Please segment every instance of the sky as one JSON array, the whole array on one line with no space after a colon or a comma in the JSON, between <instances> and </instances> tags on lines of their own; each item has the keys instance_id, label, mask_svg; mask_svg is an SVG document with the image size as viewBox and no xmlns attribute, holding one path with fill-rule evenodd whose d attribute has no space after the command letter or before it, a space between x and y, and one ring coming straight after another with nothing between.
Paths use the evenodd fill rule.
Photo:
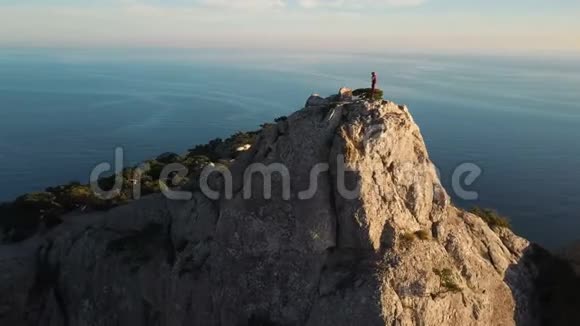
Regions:
<instances>
[{"instance_id":1,"label":"sky","mask_svg":"<svg viewBox=\"0 0 580 326\"><path fill-rule=\"evenodd\" d=\"M543 52L580 53L580 0L0 0L0 47L141 47L278 49L379 51L408 49L415 50L510 52Z\"/></svg>"}]
</instances>

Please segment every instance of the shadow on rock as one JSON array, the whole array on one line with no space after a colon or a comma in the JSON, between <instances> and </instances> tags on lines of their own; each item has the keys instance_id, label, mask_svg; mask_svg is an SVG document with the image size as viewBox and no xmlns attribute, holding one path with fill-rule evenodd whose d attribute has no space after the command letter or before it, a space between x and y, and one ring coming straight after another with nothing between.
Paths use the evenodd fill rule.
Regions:
<instances>
[{"instance_id":1,"label":"shadow on rock","mask_svg":"<svg viewBox=\"0 0 580 326\"><path fill-rule=\"evenodd\" d=\"M525 251L519 262L510 266L506 273L505 281L510 287L516 301L515 319L518 325L580 325L580 278L568 262L552 254L538 245L532 244ZM516 279L516 275L528 275L527 279ZM535 320L529 320L531 315Z\"/></svg>"}]
</instances>

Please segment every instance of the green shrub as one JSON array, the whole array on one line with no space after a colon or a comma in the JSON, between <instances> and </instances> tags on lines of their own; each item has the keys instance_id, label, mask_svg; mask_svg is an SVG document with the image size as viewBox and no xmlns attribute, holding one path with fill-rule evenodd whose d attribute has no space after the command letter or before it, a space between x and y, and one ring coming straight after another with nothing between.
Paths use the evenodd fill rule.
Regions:
<instances>
[{"instance_id":1,"label":"green shrub","mask_svg":"<svg viewBox=\"0 0 580 326\"><path fill-rule=\"evenodd\" d=\"M158 180L160 178L162 170L165 168L166 164L154 160L148 162L149 166L149 169L144 173L149 176L154 180Z\"/></svg>"},{"instance_id":2,"label":"green shrub","mask_svg":"<svg viewBox=\"0 0 580 326\"><path fill-rule=\"evenodd\" d=\"M26 194L16 199L14 203L14 207L18 209L41 210L48 210L60 207L56 201L56 197L52 193L46 192L36 192L34 193Z\"/></svg>"},{"instance_id":3,"label":"green shrub","mask_svg":"<svg viewBox=\"0 0 580 326\"><path fill-rule=\"evenodd\" d=\"M194 148L189 150L188 156L194 156L199 155L206 156L213 161L217 160L221 158L217 151L218 147L223 144L223 140L221 138L217 138L212 140L207 144L194 146Z\"/></svg>"},{"instance_id":4,"label":"green shrub","mask_svg":"<svg viewBox=\"0 0 580 326\"><path fill-rule=\"evenodd\" d=\"M454 279L453 273L450 268L445 268L441 270L437 269L433 269L434 273L440 278L440 282L441 286L445 288L449 291L452 292L460 292L461 290L460 286L456 283Z\"/></svg>"},{"instance_id":5,"label":"green shrub","mask_svg":"<svg viewBox=\"0 0 580 326\"><path fill-rule=\"evenodd\" d=\"M156 159L156 161L166 164L176 163L181 161L183 159L178 154L170 152L166 152L166 153L159 155Z\"/></svg>"},{"instance_id":6,"label":"green shrub","mask_svg":"<svg viewBox=\"0 0 580 326\"><path fill-rule=\"evenodd\" d=\"M370 88L364 88L360 89L357 89L353 91L353 95L364 99L370 99L371 97L371 93L372 89ZM383 90L379 89L375 89L374 100L382 100L384 95L384 94Z\"/></svg>"},{"instance_id":7,"label":"green shrub","mask_svg":"<svg viewBox=\"0 0 580 326\"><path fill-rule=\"evenodd\" d=\"M75 185L60 186L55 188L47 188L56 197L56 201L63 209L63 214L80 208L87 209L94 209L103 210L112 207L113 201L106 201L99 198L95 195L89 185Z\"/></svg>"},{"instance_id":8,"label":"green shrub","mask_svg":"<svg viewBox=\"0 0 580 326\"><path fill-rule=\"evenodd\" d=\"M258 132L254 131L255 132L238 132L226 140L225 142L230 144L235 147L244 146L242 145L250 144L254 144L257 138Z\"/></svg>"},{"instance_id":9,"label":"green shrub","mask_svg":"<svg viewBox=\"0 0 580 326\"><path fill-rule=\"evenodd\" d=\"M511 226L508 218L501 215L495 211L491 209L480 208L476 206L470 210L470 214L471 213L480 217L491 227L511 228Z\"/></svg>"},{"instance_id":10,"label":"green shrub","mask_svg":"<svg viewBox=\"0 0 580 326\"><path fill-rule=\"evenodd\" d=\"M211 163L211 161L207 156L199 155L195 155L193 156L189 156L185 158L185 160L181 163L184 165L188 168L189 174L193 174L195 175L201 173L202 170Z\"/></svg>"},{"instance_id":11,"label":"green shrub","mask_svg":"<svg viewBox=\"0 0 580 326\"><path fill-rule=\"evenodd\" d=\"M141 194L143 195L147 195L155 193L159 193L161 191L160 187L159 182L158 180L153 180L149 181L142 181L141 186Z\"/></svg>"},{"instance_id":12,"label":"green shrub","mask_svg":"<svg viewBox=\"0 0 580 326\"><path fill-rule=\"evenodd\" d=\"M82 201L86 201L93 197L93 194L91 190L88 186L82 186L78 185L80 186L74 186L69 189L69 193L70 197L74 200Z\"/></svg>"},{"instance_id":13,"label":"green shrub","mask_svg":"<svg viewBox=\"0 0 580 326\"><path fill-rule=\"evenodd\" d=\"M103 177L98 180L98 184L101 189L105 191L110 191L114 187L116 179L116 175L112 175L108 177Z\"/></svg>"}]
</instances>

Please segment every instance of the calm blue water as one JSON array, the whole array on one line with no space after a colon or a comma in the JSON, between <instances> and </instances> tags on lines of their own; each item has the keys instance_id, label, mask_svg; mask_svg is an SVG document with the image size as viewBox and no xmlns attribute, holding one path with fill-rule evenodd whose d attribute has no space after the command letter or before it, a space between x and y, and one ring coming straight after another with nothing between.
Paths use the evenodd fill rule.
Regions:
<instances>
[{"instance_id":1,"label":"calm blue water","mask_svg":"<svg viewBox=\"0 0 580 326\"><path fill-rule=\"evenodd\" d=\"M0 200L12 199L20 194L75 180L86 181L93 166L102 161L111 160L115 146L124 146L129 165L168 151L183 152L193 145L240 130L256 129L259 124L298 109L312 92L330 95L341 86L366 87L369 71L377 71L387 98L409 105L424 134L432 157L441 171L444 183L449 186L451 172L460 163L473 162L482 167L484 173L472 187L480 193L479 201L467 202L454 198L458 204L467 207L475 204L494 208L511 217L516 232L549 247L556 247L580 237L580 61L558 58L507 58L468 56L402 55L294 54L203 51L83 51L25 50L3 49L0 55Z\"/></svg>"}]
</instances>

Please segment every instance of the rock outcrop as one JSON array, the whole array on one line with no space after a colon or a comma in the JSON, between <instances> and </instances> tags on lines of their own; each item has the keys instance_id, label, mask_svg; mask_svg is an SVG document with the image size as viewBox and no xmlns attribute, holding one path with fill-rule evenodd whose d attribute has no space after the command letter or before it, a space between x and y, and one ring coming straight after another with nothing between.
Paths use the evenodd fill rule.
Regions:
<instances>
[{"instance_id":1,"label":"rock outcrop","mask_svg":"<svg viewBox=\"0 0 580 326\"><path fill-rule=\"evenodd\" d=\"M321 106L326 105L330 102L328 100L324 98L317 94L312 94L307 100L305 106L306 108L314 106Z\"/></svg>"},{"instance_id":2,"label":"rock outcrop","mask_svg":"<svg viewBox=\"0 0 580 326\"><path fill-rule=\"evenodd\" d=\"M311 96L305 108L274 124L265 125L256 143L231 163L233 197L211 200L198 189L188 201L172 201L160 195L150 196L109 212L70 217L59 227L21 243L0 247L0 325L421 325L538 325L552 320L543 314L536 284L540 272L531 256L543 251L506 229L491 229L482 219L453 206L439 180L419 130L407 108L387 101L338 101ZM286 167L287 172L272 173L271 199L262 186L265 176L246 173L256 163ZM226 194L227 181L214 174L209 183ZM315 183L314 192L306 191Z\"/></svg>"}]
</instances>

